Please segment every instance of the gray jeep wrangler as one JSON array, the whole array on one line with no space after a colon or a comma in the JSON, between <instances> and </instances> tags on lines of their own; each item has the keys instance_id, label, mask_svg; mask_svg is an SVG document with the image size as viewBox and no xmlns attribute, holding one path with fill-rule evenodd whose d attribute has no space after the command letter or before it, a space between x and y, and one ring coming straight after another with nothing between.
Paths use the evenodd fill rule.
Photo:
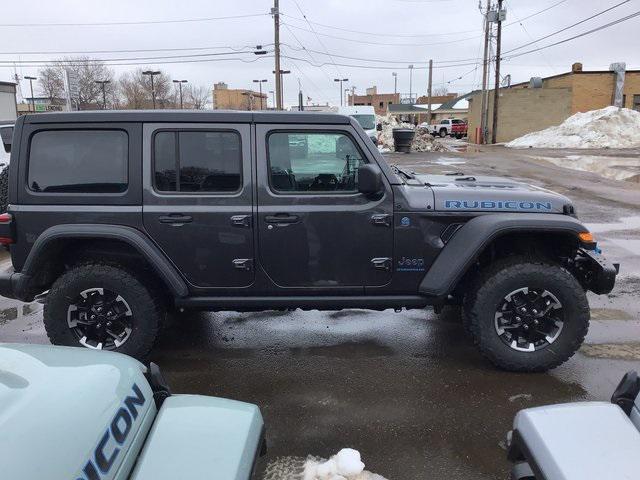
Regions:
<instances>
[{"instance_id":1,"label":"gray jeep wrangler","mask_svg":"<svg viewBox=\"0 0 640 480\"><path fill-rule=\"evenodd\" d=\"M586 290L602 295L612 290L618 268L605 260L588 230L578 221L571 200L547 190L501 178L452 175L417 175L387 164L356 121L345 116L315 113L148 111L105 111L25 115L16 122L13 133L1 136L11 155L7 212L0 216L0 242L10 250L14 270L0 277L0 295L29 301L38 296L45 302L44 323L52 343L112 350L141 358L150 351L168 309L193 309L249 311L273 309L416 308L454 304L464 305L464 324L484 355L498 367L516 371L542 371L563 363L578 349L587 332L590 317Z\"/></svg>"}]
</instances>

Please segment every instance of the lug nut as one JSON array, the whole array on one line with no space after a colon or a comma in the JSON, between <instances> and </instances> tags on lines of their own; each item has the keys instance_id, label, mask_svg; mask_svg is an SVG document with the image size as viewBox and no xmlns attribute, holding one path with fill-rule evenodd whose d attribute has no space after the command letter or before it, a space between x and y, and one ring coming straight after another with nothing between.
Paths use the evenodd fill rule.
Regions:
<instances>
[{"instance_id":1,"label":"lug nut","mask_svg":"<svg viewBox=\"0 0 640 480\"><path fill-rule=\"evenodd\" d=\"M93 314L89 317L93 320L97 317L95 316L97 315Z\"/></svg>"},{"instance_id":2,"label":"lug nut","mask_svg":"<svg viewBox=\"0 0 640 480\"><path fill-rule=\"evenodd\" d=\"M539 322L537 319L533 321L534 325L538 325L539 323Z\"/></svg>"},{"instance_id":3,"label":"lug nut","mask_svg":"<svg viewBox=\"0 0 640 480\"><path fill-rule=\"evenodd\" d=\"M527 330L529 329L529 326L525 324L523 327L526 331Z\"/></svg>"},{"instance_id":4,"label":"lug nut","mask_svg":"<svg viewBox=\"0 0 640 480\"><path fill-rule=\"evenodd\" d=\"M521 317L515 317L515 320L519 322L521 321Z\"/></svg>"},{"instance_id":5,"label":"lug nut","mask_svg":"<svg viewBox=\"0 0 640 480\"><path fill-rule=\"evenodd\" d=\"M533 314L537 314L539 312L535 309L533 309L532 312Z\"/></svg>"}]
</instances>

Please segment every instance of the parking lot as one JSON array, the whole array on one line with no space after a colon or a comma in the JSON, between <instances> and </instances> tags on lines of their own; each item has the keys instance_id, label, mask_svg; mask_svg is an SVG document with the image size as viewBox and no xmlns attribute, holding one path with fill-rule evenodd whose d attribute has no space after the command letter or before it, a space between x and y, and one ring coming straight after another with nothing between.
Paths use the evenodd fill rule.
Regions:
<instances>
[{"instance_id":1,"label":"parking lot","mask_svg":"<svg viewBox=\"0 0 640 480\"><path fill-rule=\"evenodd\" d=\"M504 438L515 413L522 407L588 399L607 400L624 372L640 368L640 204L640 184L609 179L593 173L564 169L547 159L576 154L621 159L640 154L636 151L574 151L510 150L500 147L467 148L463 142L449 142L455 152L388 154L388 161L422 173L461 171L472 174L508 176L565 194L574 200L580 217L595 234L604 253L623 266L615 291L604 297L590 296L592 319L590 332L583 349L564 365L546 374L516 374L499 371L484 361L462 330L459 312L451 307L439 316L430 311L379 312L348 310L336 312L186 313L173 315L151 359L160 365L174 391L227 397L259 404L267 424L268 455L261 461L259 479L265 469L292 465L309 455L327 457L346 446L360 450L367 469L391 479L445 478L456 479L501 479L506 477ZM5 299L0 303L0 341L48 343L41 321L41 305L24 305Z\"/></svg>"}]
</instances>

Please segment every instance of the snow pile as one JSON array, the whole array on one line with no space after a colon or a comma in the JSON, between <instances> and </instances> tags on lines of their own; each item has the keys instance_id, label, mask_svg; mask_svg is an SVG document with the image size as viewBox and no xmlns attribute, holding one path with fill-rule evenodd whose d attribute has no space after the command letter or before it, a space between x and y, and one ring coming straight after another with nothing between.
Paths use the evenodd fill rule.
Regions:
<instances>
[{"instance_id":1,"label":"snow pile","mask_svg":"<svg viewBox=\"0 0 640 480\"><path fill-rule=\"evenodd\" d=\"M360 453L356 450L348 448L344 448L328 460L323 462L316 459L308 458L305 464L303 480L385 480L380 476L363 470L365 466L361 459Z\"/></svg>"},{"instance_id":2,"label":"snow pile","mask_svg":"<svg viewBox=\"0 0 640 480\"><path fill-rule=\"evenodd\" d=\"M550 127L544 130L528 134L507 143L506 146L512 148L525 148L529 147L540 148L635 148L640 147L640 112L631 109L621 108L611 106L598 110L575 114L564 121L561 125Z\"/></svg>"},{"instance_id":3,"label":"snow pile","mask_svg":"<svg viewBox=\"0 0 640 480\"><path fill-rule=\"evenodd\" d=\"M395 146L393 136L393 129L398 128L406 128L415 130L415 134L412 146L412 151L420 152L437 151L448 151L448 148L438 141L435 141L433 136L425 129L419 128L417 130L413 124L401 122L394 116L390 115L377 117L377 123L382 124L382 131L378 137L379 148L381 152L395 151Z\"/></svg>"},{"instance_id":4,"label":"snow pile","mask_svg":"<svg viewBox=\"0 0 640 480\"><path fill-rule=\"evenodd\" d=\"M356 450L345 448L327 460L311 456L306 458L298 457L281 457L271 461L266 467L262 480L387 480L383 477L364 470L364 465L361 460L360 453Z\"/></svg>"}]
</instances>

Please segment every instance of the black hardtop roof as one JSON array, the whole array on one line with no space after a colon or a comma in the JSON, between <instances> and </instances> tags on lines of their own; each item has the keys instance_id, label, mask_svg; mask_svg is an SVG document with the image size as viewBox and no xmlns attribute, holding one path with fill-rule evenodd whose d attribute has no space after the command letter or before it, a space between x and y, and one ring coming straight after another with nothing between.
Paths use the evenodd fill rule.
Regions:
<instances>
[{"instance_id":1,"label":"black hardtop roof","mask_svg":"<svg viewBox=\"0 0 640 480\"><path fill-rule=\"evenodd\" d=\"M54 112L25 115L24 122L33 124L44 123L90 123L113 122L142 122L165 123L275 123L324 124L349 124L351 119L347 116L327 113L311 112L257 111L191 110L98 110L96 111Z\"/></svg>"}]
</instances>

